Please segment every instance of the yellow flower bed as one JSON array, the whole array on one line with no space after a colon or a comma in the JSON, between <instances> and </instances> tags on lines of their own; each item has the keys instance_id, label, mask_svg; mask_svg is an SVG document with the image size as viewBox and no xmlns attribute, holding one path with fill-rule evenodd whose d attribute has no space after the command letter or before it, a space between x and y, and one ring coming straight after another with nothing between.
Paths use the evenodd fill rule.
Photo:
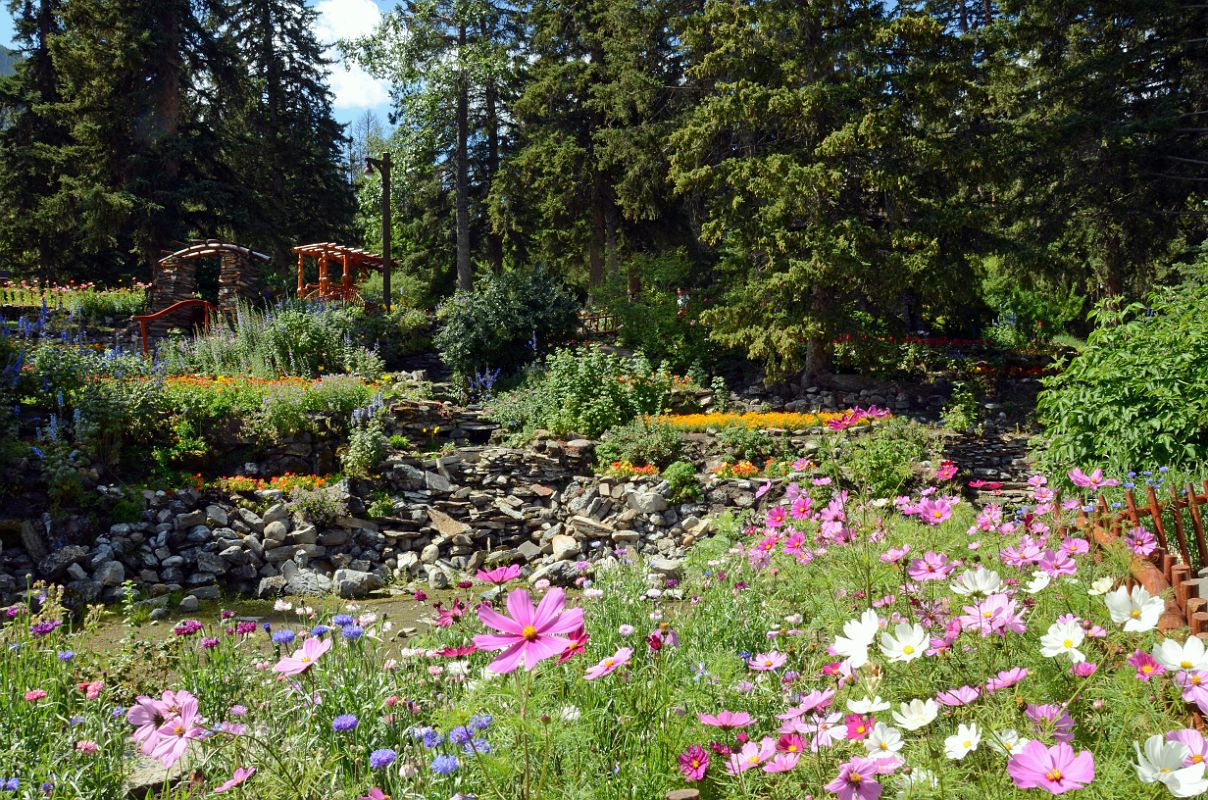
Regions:
<instances>
[{"instance_id":1,"label":"yellow flower bed","mask_svg":"<svg viewBox=\"0 0 1208 800\"><path fill-rule=\"evenodd\" d=\"M766 413L749 412L745 413L711 413L662 415L657 420L679 430L700 431L710 428L741 427L747 428L796 430L824 425L830 421L844 418L848 412L795 413L791 412L770 412ZM857 424L870 424L876 420L862 419Z\"/></svg>"}]
</instances>

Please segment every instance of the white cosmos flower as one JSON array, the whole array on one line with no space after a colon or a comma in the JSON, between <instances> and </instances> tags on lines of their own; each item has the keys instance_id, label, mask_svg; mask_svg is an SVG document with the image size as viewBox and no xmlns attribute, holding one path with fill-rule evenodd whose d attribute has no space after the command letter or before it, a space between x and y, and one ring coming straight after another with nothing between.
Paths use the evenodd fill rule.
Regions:
<instances>
[{"instance_id":1,"label":"white cosmos flower","mask_svg":"<svg viewBox=\"0 0 1208 800\"><path fill-rule=\"evenodd\" d=\"M575 706L571 705L567 705L562 707L559 715L562 721L573 722L577 720L581 717L581 710Z\"/></svg>"},{"instance_id":2,"label":"white cosmos flower","mask_svg":"<svg viewBox=\"0 0 1208 800\"><path fill-rule=\"evenodd\" d=\"M1030 594L1036 594L1048 587L1051 581L1051 576L1044 572L1039 570L1033 572L1029 583L1022 587L1024 591Z\"/></svg>"},{"instance_id":3,"label":"white cosmos flower","mask_svg":"<svg viewBox=\"0 0 1208 800\"><path fill-rule=\"evenodd\" d=\"M1124 585L1106 594L1104 599L1113 621L1118 624L1123 624L1123 630L1127 632L1145 632L1155 628L1165 608L1165 603L1161 598L1153 596L1144 587L1137 585L1130 592Z\"/></svg>"},{"instance_id":4,"label":"white cosmos flower","mask_svg":"<svg viewBox=\"0 0 1208 800\"><path fill-rule=\"evenodd\" d=\"M1084 640L1085 632L1079 623L1075 621L1063 622L1058 622L1051 625L1045 635L1040 638L1042 656L1055 657L1066 655L1075 663L1080 663L1086 660L1084 654L1077 649Z\"/></svg>"},{"instance_id":5,"label":"white cosmos flower","mask_svg":"<svg viewBox=\"0 0 1208 800\"><path fill-rule=\"evenodd\" d=\"M998 592L1002 586L1001 578L997 572L982 568L965 570L951 585L951 589L955 593L961 595L978 595L987 596Z\"/></svg>"},{"instance_id":6,"label":"white cosmos flower","mask_svg":"<svg viewBox=\"0 0 1208 800\"><path fill-rule=\"evenodd\" d=\"M1208 670L1208 656L1203 641L1197 636L1190 636L1183 644L1171 639L1165 639L1153 649L1153 657L1166 668L1175 671L1201 671Z\"/></svg>"},{"instance_id":7,"label":"white cosmos flower","mask_svg":"<svg viewBox=\"0 0 1208 800\"><path fill-rule=\"evenodd\" d=\"M928 633L921 625L902 622L895 625L893 634L884 631L880 637L880 645L882 653L886 656L889 662L910 662L924 655L930 640Z\"/></svg>"},{"instance_id":8,"label":"white cosmos flower","mask_svg":"<svg viewBox=\"0 0 1208 800\"><path fill-rule=\"evenodd\" d=\"M865 745L870 757L878 759L883 758L890 758L903 748L903 741L901 733L896 729L884 723L877 722L871 733L865 740Z\"/></svg>"},{"instance_id":9,"label":"white cosmos flower","mask_svg":"<svg viewBox=\"0 0 1208 800\"><path fill-rule=\"evenodd\" d=\"M890 709L890 704L878 695L872 698L865 695L861 700L848 700L846 705L849 710L856 714L865 715Z\"/></svg>"},{"instance_id":10,"label":"white cosmos flower","mask_svg":"<svg viewBox=\"0 0 1208 800\"><path fill-rule=\"evenodd\" d=\"M910 773L900 773L894 776L894 782L897 789L897 798L904 798L916 796L915 789L920 789L924 791L937 789L940 783L934 773L923 768L911 768Z\"/></svg>"},{"instance_id":11,"label":"white cosmos flower","mask_svg":"<svg viewBox=\"0 0 1208 800\"><path fill-rule=\"evenodd\" d=\"M938 716L938 705L933 699L917 699L901 703L898 711L893 712L892 716L894 720L901 728L912 731L917 730L931 723Z\"/></svg>"},{"instance_id":12,"label":"white cosmos flower","mask_svg":"<svg viewBox=\"0 0 1208 800\"><path fill-rule=\"evenodd\" d=\"M949 759L961 760L969 753L976 750L980 742L980 733L975 723L967 725L959 724L957 733L946 738L944 744L945 753Z\"/></svg>"},{"instance_id":13,"label":"white cosmos flower","mask_svg":"<svg viewBox=\"0 0 1208 800\"><path fill-rule=\"evenodd\" d=\"M869 609L864 612L859 619L845 622L843 630L845 635L835 638L834 649L837 654L850 660L852 669L858 669L868 662L868 648L874 640L880 628L879 617L874 610Z\"/></svg>"},{"instance_id":14,"label":"white cosmos flower","mask_svg":"<svg viewBox=\"0 0 1208 800\"><path fill-rule=\"evenodd\" d=\"M1092 581L1091 588L1087 590L1089 595L1094 596L1102 595L1109 591L1114 583L1114 578L1108 576Z\"/></svg>"},{"instance_id":15,"label":"white cosmos flower","mask_svg":"<svg viewBox=\"0 0 1208 800\"><path fill-rule=\"evenodd\" d=\"M1182 743L1167 741L1162 734L1155 734L1146 740L1144 751L1134 742L1138 762L1135 766L1140 780L1144 783L1162 783L1176 797L1191 797L1208 791L1208 781L1204 778L1206 763L1200 762L1188 767L1184 766L1190 754L1189 748Z\"/></svg>"},{"instance_id":16,"label":"white cosmos flower","mask_svg":"<svg viewBox=\"0 0 1208 800\"><path fill-rule=\"evenodd\" d=\"M1030 739L1020 736L1016 730L1007 728L997 732L991 737L988 743L991 748L1001 754L1010 757L1020 752L1028 743Z\"/></svg>"}]
</instances>

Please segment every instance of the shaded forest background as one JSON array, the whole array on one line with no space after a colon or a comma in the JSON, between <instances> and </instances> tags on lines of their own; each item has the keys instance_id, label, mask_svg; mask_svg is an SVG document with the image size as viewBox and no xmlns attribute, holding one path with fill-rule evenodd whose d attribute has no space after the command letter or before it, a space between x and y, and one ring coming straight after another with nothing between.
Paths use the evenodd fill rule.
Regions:
<instances>
[{"instance_id":1,"label":"shaded forest background","mask_svg":"<svg viewBox=\"0 0 1208 800\"><path fill-rule=\"evenodd\" d=\"M348 169L366 152L394 151L394 251L405 298L424 307L495 274L539 268L564 279L599 305L675 312L679 289L708 343L762 361L773 375L826 369L835 337L919 332L974 335L1005 315L1029 337L1077 327L1092 303L1182 279L1201 255L1208 202L1208 7L1198 0L873 2L865 0L608 0L509 2L482 0L406 0L368 38L341 43L346 56L392 84L393 127L366 122L347 132L334 121L310 11L302 0L12 0L22 57L13 76L0 80L0 265L15 275L51 279L145 277L160 252L192 236L226 237L271 253L283 288L294 243L335 239L377 248L380 183Z\"/></svg>"}]
</instances>

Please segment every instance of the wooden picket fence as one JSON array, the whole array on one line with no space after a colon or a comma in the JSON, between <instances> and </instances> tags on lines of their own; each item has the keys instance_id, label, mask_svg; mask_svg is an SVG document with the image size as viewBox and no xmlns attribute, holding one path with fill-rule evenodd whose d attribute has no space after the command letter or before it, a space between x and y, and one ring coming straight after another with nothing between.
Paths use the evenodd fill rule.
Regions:
<instances>
[{"instance_id":1,"label":"wooden picket fence","mask_svg":"<svg viewBox=\"0 0 1208 800\"><path fill-rule=\"evenodd\" d=\"M1147 558L1134 560L1133 577L1153 593L1173 588L1173 594L1163 626L1168 629L1187 625L1195 635L1208 634L1208 598L1203 597L1200 586L1199 571L1208 567L1208 540L1205 535L1203 507L1208 506L1208 479L1198 487L1191 482L1180 490L1170 486L1168 499L1160 497L1153 486L1147 486L1144 496L1145 505L1140 505L1133 490L1126 491L1122 509L1113 514L1104 495L1098 496L1093 514L1080 514L1078 527L1088 527L1100 544L1118 540L1134 527L1147 527L1154 535L1158 546Z\"/></svg>"}]
</instances>

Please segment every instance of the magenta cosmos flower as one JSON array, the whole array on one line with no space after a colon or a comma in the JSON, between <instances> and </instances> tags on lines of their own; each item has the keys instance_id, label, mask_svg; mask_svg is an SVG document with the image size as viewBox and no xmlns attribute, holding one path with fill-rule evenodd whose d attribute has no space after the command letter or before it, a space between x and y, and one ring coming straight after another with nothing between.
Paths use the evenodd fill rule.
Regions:
<instances>
[{"instance_id":1,"label":"magenta cosmos flower","mask_svg":"<svg viewBox=\"0 0 1208 800\"><path fill-rule=\"evenodd\" d=\"M322 639L318 637L308 637L301 648L297 649L291 656L281 658L273 670L285 676L293 676L303 673L316 663L318 659L332 647L332 638Z\"/></svg>"},{"instance_id":2,"label":"magenta cosmos flower","mask_svg":"<svg viewBox=\"0 0 1208 800\"><path fill-rule=\"evenodd\" d=\"M752 724L753 720L747 712L736 712L724 710L715 715L698 714L699 719L703 724L728 730L747 727Z\"/></svg>"},{"instance_id":3,"label":"magenta cosmos flower","mask_svg":"<svg viewBox=\"0 0 1208 800\"><path fill-rule=\"evenodd\" d=\"M929 551L921 557L923 558L911 560L908 570L908 574L911 580L918 582L946 579L956 568L956 564L950 561L945 554Z\"/></svg>"},{"instance_id":4,"label":"magenta cosmos flower","mask_svg":"<svg viewBox=\"0 0 1208 800\"><path fill-rule=\"evenodd\" d=\"M196 724L200 722L199 705L197 698L190 696L181 702L178 713L169 719L155 731L155 737L143 743L143 752L160 762L165 767L171 767L183 757L191 740L203 738L205 731Z\"/></svg>"},{"instance_id":5,"label":"magenta cosmos flower","mask_svg":"<svg viewBox=\"0 0 1208 800\"><path fill-rule=\"evenodd\" d=\"M952 509L949 503L941 499L925 498L916 505L916 510L921 520L929 525L935 526L947 521L952 515Z\"/></svg>"},{"instance_id":6,"label":"magenta cosmos flower","mask_svg":"<svg viewBox=\"0 0 1208 800\"><path fill-rule=\"evenodd\" d=\"M855 758L840 766L840 773L835 779L824 787L829 791L838 795L841 800L879 800L884 787L875 778L886 767L875 759L869 758Z\"/></svg>"},{"instance_id":7,"label":"magenta cosmos flower","mask_svg":"<svg viewBox=\"0 0 1208 800\"><path fill-rule=\"evenodd\" d=\"M1008 772L1017 787L1022 789L1039 788L1054 794L1060 794L1085 787L1095 778L1094 755L1088 750L1076 754L1071 746L1063 742L1049 747L1034 739L1008 761Z\"/></svg>"},{"instance_id":8,"label":"magenta cosmos flower","mask_svg":"<svg viewBox=\"0 0 1208 800\"><path fill-rule=\"evenodd\" d=\"M1136 677L1140 680L1148 682L1152 677L1160 675L1165 672L1165 667L1159 663L1148 653L1138 649L1127 659L1127 663L1133 666L1136 670Z\"/></svg>"},{"instance_id":9,"label":"magenta cosmos flower","mask_svg":"<svg viewBox=\"0 0 1208 800\"><path fill-rule=\"evenodd\" d=\"M699 781L705 776L709 763L709 756L707 751L699 745L692 745L677 758L680 771L688 781Z\"/></svg>"},{"instance_id":10,"label":"magenta cosmos flower","mask_svg":"<svg viewBox=\"0 0 1208 800\"><path fill-rule=\"evenodd\" d=\"M498 567L488 571L479 569L476 574L476 578L480 581L500 586L519 577L521 573L521 569L519 565L508 565L510 566Z\"/></svg>"},{"instance_id":11,"label":"magenta cosmos flower","mask_svg":"<svg viewBox=\"0 0 1208 800\"><path fill-rule=\"evenodd\" d=\"M736 775L756 767L768 761L776 755L776 740L766 737L759 742L751 741L746 742L739 753L731 754L726 766L727 772L732 775Z\"/></svg>"},{"instance_id":12,"label":"magenta cosmos flower","mask_svg":"<svg viewBox=\"0 0 1208 800\"><path fill-rule=\"evenodd\" d=\"M243 784L256 773L256 768L241 768L236 769L230 779L214 789L214 793L222 793Z\"/></svg>"},{"instance_id":13,"label":"magenta cosmos flower","mask_svg":"<svg viewBox=\"0 0 1208 800\"><path fill-rule=\"evenodd\" d=\"M633 653L632 648L624 647L619 649L614 655L606 658L586 671L584 677L587 680L595 680L609 674L628 663Z\"/></svg>"},{"instance_id":14,"label":"magenta cosmos flower","mask_svg":"<svg viewBox=\"0 0 1208 800\"><path fill-rule=\"evenodd\" d=\"M758 671L771 671L781 668L787 661L787 655L776 651L772 651L768 653L758 653L749 660L748 665L751 670Z\"/></svg>"},{"instance_id":15,"label":"magenta cosmos flower","mask_svg":"<svg viewBox=\"0 0 1208 800\"><path fill-rule=\"evenodd\" d=\"M1088 488L1094 490L1104 487L1109 487L1118 485L1119 481L1115 479L1104 479L1102 468L1096 468L1088 475L1079 468L1075 468L1067 473L1069 478L1074 485L1083 488Z\"/></svg>"},{"instance_id":16,"label":"magenta cosmos flower","mask_svg":"<svg viewBox=\"0 0 1208 800\"><path fill-rule=\"evenodd\" d=\"M523 662L526 670L532 670L541 660L558 656L571 644L564 636L584 626L583 610L578 608L563 613L565 594L561 588L553 588L535 608L527 590L515 590L507 597L507 607L511 617L504 616L485 606L478 607L478 617L485 626L500 631L501 635L487 634L474 636L474 643L479 649L503 651L488 667L496 673L511 673Z\"/></svg>"}]
</instances>

